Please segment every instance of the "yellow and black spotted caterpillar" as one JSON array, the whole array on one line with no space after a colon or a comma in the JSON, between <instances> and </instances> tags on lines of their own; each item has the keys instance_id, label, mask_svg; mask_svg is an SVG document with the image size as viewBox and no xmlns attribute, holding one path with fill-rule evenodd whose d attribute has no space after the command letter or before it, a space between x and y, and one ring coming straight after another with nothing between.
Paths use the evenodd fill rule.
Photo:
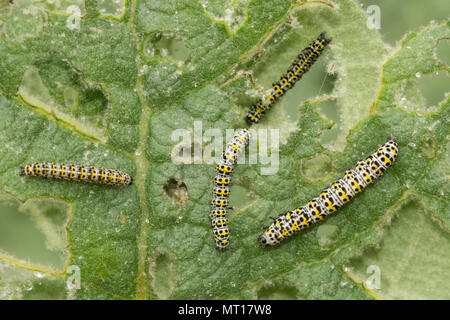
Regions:
<instances>
[{"instance_id":1,"label":"yellow and black spotted caterpillar","mask_svg":"<svg viewBox=\"0 0 450 320\"><path fill-rule=\"evenodd\" d=\"M225 150L222 154L216 165L216 176L214 177L213 198L211 202L210 218L217 250L223 250L227 248L230 242L229 239L230 233L228 227L228 221L227 216L229 208L229 201L231 182L231 177L234 165L236 164L239 156L244 150L250 139L250 131L246 129L240 129L235 132L231 141L226 144Z\"/></svg>"},{"instance_id":2,"label":"yellow and black spotted caterpillar","mask_svg":"<svg viewBox=\"0 0 450 320\"><path fill-rule=\"evenodd\" d=\"M336 181L329 187L324 190L318 197L311 200L304 205L280 215L277 219L273 217L274 221L259 238L258 240L263 246L276 245L293 234L317 222L322 220L328 215L335 212L343 205L348 202L357 194L363 191L365 187L373 182L385 172L388 168L394 164L398 153L398 144L391 137L387 137L387 142L383 145L374 153L363 160L358 161L355 169L347 170L343 178Z\"/></svg>"},{"instance_id":3,"label":"yellow and black spotted caterpillar","mask_svg":"<svg viewBox=\"0 0 450 320\"><path fill-rule=\"evenodd\" d=\"M326 46L330 43L331 38L325 38L325 32L322 32L317 39L302 51L291 65L285 74L281 77L279 81L273 83L272 89L267 98L259 99L255 104L251 106L247 116L247 121L251 124L258 123L263 115L271 108L272 104L276 102L278 98L284 95L289 89L294 87L295 83L302 78L303 74L307 72L320 55Z\"/></svg>"},{"instance_id":4,"label":"yellow and black spotted caterpillar","mask_svg":"<svg viewBox=\"0 0 450 320\"><path fill-rule=\"evenodd\" d=\"M21 167L20 175L35 176L51 179L62 179L72 181L93 183L118 186L124 186L132 184L132 179L129 174L118 170L101 168L97 168L92 166L72 165L57 163L43 162L45 163L34 163Z\"/></svg>"}]
</instances>

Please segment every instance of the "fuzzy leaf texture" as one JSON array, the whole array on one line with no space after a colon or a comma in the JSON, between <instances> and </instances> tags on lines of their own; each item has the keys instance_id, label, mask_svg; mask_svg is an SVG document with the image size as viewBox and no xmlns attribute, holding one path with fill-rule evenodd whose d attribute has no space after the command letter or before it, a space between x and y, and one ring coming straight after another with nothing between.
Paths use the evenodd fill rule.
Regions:
<instances>
[{"instance_id":1,"label":"fuzzy leaf texture","mask_svg":"<svg viewBox=\"0 0 450 320\"><path fill-rule=\"evenodd\" d=\"M450 299L449 271L449 132L448 59L440 52L450 39L450 21L432 22L405 35L394 47L386 44L378 31L367 27L368 14L357 2L345 0L327 1L249 0L229 1L158 0L126 1L77 0L45 1L0 1L0 235L0 299L352 299L395 298ZM209 140L196 141L193 132L200 122L202 132L216 127L221 130L248 127L244 120L248 107L284 73L297 54L324 30L333 40L312 68L270 111L254 129L280 129L279 167L275 174L260 174L267 164L238 164L233 175L230 222L231 247L223 253L215 250L209 218L214 160L193 157L181 164L171 160L185 150L207 150ZM375 151L391 134L401 146L397 162L385 175L333 215L275 247L262 249L256 240L273 217L306 203L363 157ZM119 188L18 176L20 166L37 160L100 166L124 170L134 177L134 185ZM436 103L428 102L421 88L424 79L432 81L439 73L446 82ZM193 134L187 145L172 134L182 128Z\"/></svg>"}]
</instances>

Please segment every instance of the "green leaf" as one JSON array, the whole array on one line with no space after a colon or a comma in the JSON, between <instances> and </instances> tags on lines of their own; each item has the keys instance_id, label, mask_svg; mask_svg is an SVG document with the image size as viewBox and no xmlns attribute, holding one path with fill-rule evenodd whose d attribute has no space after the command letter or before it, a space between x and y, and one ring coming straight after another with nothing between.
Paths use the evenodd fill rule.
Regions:
<instances>
[{"instance_id":1,"label":"green leaf","mask_svg":"<svg viewBox=\"0 0 450 320\"><path fill-rule=\"evenodd\" d=\"M450 36L450 22L433 23L405 35L394 48L386 44L377 30L367 28L367 14L354 0L293 2L283 0L197 1L95 1L62 0L58 2L24 0L0 3L0 205L0 299L293 299L450 298L445 275L448 269L449 229L449 157L448 124L450 100L447 92L449 68L444 45ZM233 177L230 221L231 247L224 252L216 251L208 216L216 154L212 153L215 141L208 133L247 127L244 118L249 106L285 71L295 56L324 30L334 39L309 73L273 107L254 129L279 129L280 151L269 149L269 156L279 156L279 167L269 174L264 174L271 163L251 163L248 152L245 163L237 165ZM272 217L306 203L363 157L374 151L390 135L401 145L397 162L381 179L331 217L273 248L261 248L256 240ZM20 166L35 160L95 165L126 170L135 178L132 186L118 188L18 176ZM424 82L437 83L438 92L430 102ZM256 147L258 136L260 151L265 144L257 130L248 148ZM380 277L377 287L371 282L377 272Z\"/></svg>"}]
</instances>

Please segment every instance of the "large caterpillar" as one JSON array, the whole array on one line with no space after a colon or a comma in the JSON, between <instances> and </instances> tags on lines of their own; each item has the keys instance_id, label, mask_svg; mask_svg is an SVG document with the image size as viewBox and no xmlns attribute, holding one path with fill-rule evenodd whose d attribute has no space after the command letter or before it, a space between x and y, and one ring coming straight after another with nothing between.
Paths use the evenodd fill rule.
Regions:
<instances>
[{"instance_id":1,"label":"large caterpillar","mask_svg":"<svg viewBox=\"0 0 450 320\"><path fill-rule=\"evenodd\" d=\"M322 32L317 39L313 42L300 53L295 61L291 65L285 74L283 74L279 81L273 83L272 88L267 98L259 99L255 104L251 106L247 116L247 121L251 124L258 123L263 115L271 108L272 104L276 102L278 98L284 95L289 89L294 87L296 82L302 78L303 74L307 72L312 65L314 63L331 40L331 38L325 38L325 32Z\"/></svg>"},{"instance_id":2,"label":"large caterpillar","mask_svg":"<svg viewBox=\"0 0 450 320\"><path fill-rule=\"evenodd\" d=\"M93 183L118 186L124 186L132 184L132 179L129 174L126 173L119 170L101 168L97 168L92 166L72 165L57 163L43 162L45 163L34 163L21 167L20 175L35 176L51 179L62 179L72 181Z\"/></svg>"},{"instance_id":3,"label":"large caterpillar","mask_svg":"<svg viewBox=\"0 0 450 320\"><path fill-rule=\"evenodd\" d=\"M231 141L226 144L225 150L222 154L216 165L216 176L214 177L213 198L211 202L210 218L217 250L225 250L229 245L229 233L227 216L229 208L229 199L231 183L231 177L233 170L234 164L236 164L238 158L248 143L250 138L250 131L247 129L240 129L235 132Z\"/></svg>"},{"instance_id":4,"label":"large caterpillar","mask_svg":"<svg viewBox=\"0 0 450 320\"><path fill-rule=\"evenodd\" d=\"M398 144L391 137L387 137L387 142L383 145L374 153L363 160L358 161L355 169L350 169L346 171L344 177L335 181L331 186L322 191L320 196L309 201L304 205L280 215L277 219L273 217L274 221L257 240L264 246L276 245L293 234L322 220L328 215L335 212L343 205L348 202L357 194L363 191L365 187L373 182L385 172L389 167L393 165L396 159L398 151Z\"/></svg>"}]
</instances>

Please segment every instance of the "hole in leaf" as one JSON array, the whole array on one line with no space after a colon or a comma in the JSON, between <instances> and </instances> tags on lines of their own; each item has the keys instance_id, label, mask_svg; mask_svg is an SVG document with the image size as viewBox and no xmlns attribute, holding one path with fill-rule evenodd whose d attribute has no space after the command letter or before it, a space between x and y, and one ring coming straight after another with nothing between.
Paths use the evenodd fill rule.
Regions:
<instances>
[{"instance_id":1,"label":"hole in leaf","mask_svg":"<svg viewBox=\"0 0 450 320\"><path fill-rule=\"evenodd\" d=\"M321 153L323 154L318 154L311 158L303 162L300 166L300 172L303 177L307 180L313 183L319 182L319 181L323 180L328 177L334 172L334 168L332 160L330 159L328 155Z\"/></svg>"},{"instance_id":2,"label":"hole in leaf","mask_svg":"<svg viewBox=\"0 0 450 320\"><path fill-rule=\"evenodd\" d=\"M431 24L438 24L434 21L441 21L448 18L448 11L440 9L446 4L445 0L435 0L431 6L429 2L418 0L409 0L407 8L400 2L395 2L388 0L380 0L376 1L370 0L362 0L358 1L361 5L363 10L367 15L376 19L377 17L373 11L368 11L368 6L375 5L380 8L380 29L378 30L381 34L383 39L394 47L398 41L406 34L412 30L416 30L419 26L423 26ZM416 13L418 12L422 13L419 15Z\"/></svg>"},{"instance_id":3,"label":"hole in leaf","mask_svg":"<svg viewBox=\"0 0 450 320\"><path fill-rule=\"evenodd\" d=\"M422 154L425 158L434 158L436 154L437 148L437 143L435 138L431 136L425 136L423 141L421 150Z\"/></svg>"},{"instance_id":4,"label":"hole in leaf","mask_svg":"<svg viewBox=\"0 0 450 320\"><path fill-rule=\"evenodd\" d=\"M449 299L450 283L445 280L448 269L448 253L450 249L449 233L420 202L415 199L408 199L401 204L393 217L390 224L384 227L382 241L375 246L366 248L361 255L350 260L350 277L376 293L381 299Z\"/></svg>"},{"instance_id":5,"label":"hole in leaf","mask_svg":"<svg viewBox=\"0 0 450 320\"><path fill-rule=\"evenodd\" d=\"M63 271L68 261L69 256L68 247L68 238L66 229L70 214L70 205L62 201L49 198L32 198L23 203L10 196L0 195L0 243L0 250L10 256L20 260L28 261L33 264L46 266L58 270Z\"/></svg>"},{"instance_id":6,"label":"hole in leaf","mask_svg":"<svg viewBox=\"0 0 450 320\"><path fill-rule=\"evenodd\" d=\"M421 93L425 99L426 106L426 110L433 111L437 111L439 103L444 99L445 95L450 87L450 74L444 70L440 70L428 75L425 75L417 79L417 84L419 89Z\"/></svg>"},{"instance_id":7,"label":"hole in leaf","mask_svg":"<svg viewBox=\"0 0 450 320\"><path fill-rule=\"evenodd\" d=\"M89 85L82 80L81 76L70 64L67 60L52 53L50 55L36 60L32 65L28 66L23 75L18 91L18 93L25 102L34 107L42 109L60 119L73 125L79 130L89 135L93 135L100 140L104 138L107 127L105 116L109 107L109 102L99 85Z\"/></svg>"},{"instance_id":8,"label":"hole in leaf","mask_svg":"<svg viewBox=\"0 0 450 320\"><path fill-rule=\"evenodd\" d=\"M318 242L321 247L326 247L330 246L338 240L339 230L338 226L327 224L321 224L317 229L316 234L316 238Z\"/></svg>"},{"instance_id":9,"label":"hole in leaf","mask_svg":"<svg viewBox=\"0 0 450 320\"><path fill-rule=\"evenodd\" d=\"M212 19L219 23L225 23L232 34L233 34L243 25L247 18L247 10L250 0L200 0L201 3L204 9Z\"/></svg>"},{"instance_id":10,"label":"hole in leaf","mask_svg":"<svg viewBox=\"0 0 450 320\"><path fill-rule=\"evenodd\" d=\"M335 124L329 130L324 130L320 136L320 143L329 150L335 151L336 149L335 145L339 137L342 132L341 126L342 122L340 111L340 107L335 99L325 100L317 104L317 108L320 114L330 121L331 121Z\"/></svg>"},{"instance_id":11,"label":"hole in leaf","mask_svg":"<svg viewBox=\"0 0 450 320\"><path fill-rule=\"evenodd\" d=\"M450 40L448 39L441 39L438 41L438 45L436 49L436 53L437 59L445 64L445 65L449 66L450 64Z\"/></svg>"},{"instance_id":12,"label":"hole in leaf","mask_svg":"<svg viewBox=\"0 0 450 320\"><path fill-rule=\"evenodd\" d=\"M190 63L191 59L191 54L189 50L186 46L183 39L175 34L171 32L157 32L149 34L145 40L143 49L145 57L149 60L154 59L167 59L173 62L180 67L186 66Z\"/></svg>"},{"instance_id":13,"label":"hole in leaf","mask_svg":"<svg viewBox=\"0 0 450 320\"><path fill-rule=\"evenodd\" d=\"M98 8L101 15L102 16L111 16L117 19L120 19L124 14L126 10L126 0L116 0L112 1L108 0L97 0Z\"/></svg>"},{"instance_id":14,"label":"hole in leaf","mask_svg":"<svg viewBox=\"0 0 450 320\"><path fill-rule=\"evenodd\" d=\"M255 88L252 84L251 77L247 74L244 75L240 75L235 78L227 83L222 89L227 92L228 98L232 100L235 104L242 107L243 113L248 112L248 108L256 102L257 98L263 94Z\"/></svg>"},{"instance_id":15,"label":"hole in leaf","mask_svg":"<svg viewBox=\"0 0 450 320\"><path fill-rule=\"evenodd\" d=\"M450 74L443 70L424 75L418 72L414 79L406 79L401 82L400 90L397 90L395 97L396 104L401 107L409 111L417 112L417 111L426 113L435 112L439 109L439 105L444 99L450 85Z\"/></svg>"},{"instance_id":16,"label":"hole in leaf","mask_svg":"<svg viewBox=\"0 0 450 320\"><path fill-rule=\"evenodd\" d=\"M64 88L63 93L64 101L64 105L72 110L76 110L76 109L78 105L78 90L75 88L68 86Z\"/></svg>"},{"instance_id":17,"label":"hole in leaf","mask_svg":"<svg viewBox=\"0 0 450 320\"><path fill-rule=\"evenodd\" d=\"M66 284L67 284L66 279L44 273L39 271L26 269L4 260L0 260L0 300L17 300L30 299L41 300L45 299L54 300L58 300L67 299L68 294Z\"/></svg>"},{"instance_id":18,"label":"hole in leaf","mask_svg":"<svg viewBox=\"0 0 450 320\"><path fill-rule=\"evenodd\" d=\"M257 292L257 299L274 300L295 300L299 299L299 291L295 286L291 285L285 283L280 281L275 282L266 284L259 288Z\"/></svg>"},{"instance_id":19,"label":"hole in leaf","mask_svg":"<svg viewBox=\"0 0 450 320\"><path fill-rule=\"evenodd\" d=\"M52 14L67 14L68 8L72 6L78 8L79 14L81 17L86 15L86 11L85 0L49 0L45 1L33 1L34 5L38 6L46 11L52 12Z\"/></svg>"},{"instance_id":20,"label":"hole in leaf","mask_svg":"<svg viewBox=\"0 0 450 320\"><path fill-rule=\"evenodd\" d=\"M176 277L174 269L174 264L172 256L166 252L156 252L149 260L149 274L151 278L150 282L150 286L154 294L160 299L167 299L171 297L176 287Z\"/></svg>"},{"instance_id":21,"label":"hole in leaf","mask_svg":"<svg viewBox=\"0 0 450 320\"><path fill-rule=\"evenodd\" d=\"M174 178L169 178L166 182L163 187L164 191L169 198L175 203L177 204L184 205L187 201L189 197L189 196L186 184L181 180L178 180Z\"/></svg>"},{"instance_id":22,"label":"hole in leaf","mask_svg":"<svg viewBox=\"0 0 450 320\"><path fill-rule=\"evenodd\" d=\"M67 60L51 53L49 56L34 61L33 66L34 73L28 75L34 77L28 80L25 75L21 86L33 85L33 81L40 79L50 96L51 101L46 102L51 104L53 101L61 110L68 111L67 106L74 110L73 115L94 115L104 112L107 107L108 103L106 96L98 86L88 86L81 78L79 73L71 66ZM34 95L39 94L37 91Z\"/></svg>"}]
</instances>

